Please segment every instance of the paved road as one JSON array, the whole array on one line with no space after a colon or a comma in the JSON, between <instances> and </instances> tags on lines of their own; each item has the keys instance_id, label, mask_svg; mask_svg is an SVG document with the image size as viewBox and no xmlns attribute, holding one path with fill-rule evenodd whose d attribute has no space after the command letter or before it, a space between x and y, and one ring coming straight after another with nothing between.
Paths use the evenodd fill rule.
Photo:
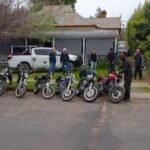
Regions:
<instances>
[{"instance_id":1,"label":"paved road","mask_svg":"<svg viewBox=\"0 0 150 150\"><path fill-rule=\"evenodd\" d=\"M56 97L52 100L43 100L40 95L35 97L32 93L28 93L24 98L20 100L15 98L12 92L10 92L0 97L0 150L135 150L149 150L150 136L150 119L147 114L150 114L150 102L147 100L135 100L130 103L125 104L123 103L117 105L111 104L106 101L106 97L99 99L94 103L90 104L83 102L81 98L76 98L72 101L68 103L62 102L60 98Z\"/></svg>"}]
</instances>

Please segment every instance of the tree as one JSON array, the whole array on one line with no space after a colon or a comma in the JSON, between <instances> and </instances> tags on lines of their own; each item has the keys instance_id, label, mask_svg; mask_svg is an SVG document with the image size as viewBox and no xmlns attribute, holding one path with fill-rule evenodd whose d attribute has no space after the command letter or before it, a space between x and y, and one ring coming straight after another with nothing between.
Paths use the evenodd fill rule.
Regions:
<instances>
[{"instance_id":1,"label":"tree","mask_svg":"<svg viewBox=\"0 0 150 150\"><path fill-rule=\"evenodd\" d=\"M42 13L38 14L32 12L26 8L21 6L21 1L17 1L17 4L15 5L16 0L0 0L0 40L6 40L9 38L15 38L22 37L20 38L30 37L38 36L36 35L38 34L40 35L37 37L45 38L45 36L43 36L43 34L39 34L44 31L51 30L53 29L54 21L54 19L47 15Z\"/></svg>"},{"instance_id":2,"label":"tree","mask_svg":"<svg viewBox=\"0 0 150 150\"><path fill-rule=\"evenodd\" d=\"M101 17L101 13L102 11L100 7L99 6L96 10L95 18L96 17L97 18Z\"/></svg>"},{"instance_id":3,"label":"tree","mask_svg":"<svg viewBox=\"0 0 150 150\"><path fill-rule=\"evenodd\" d=\"M27 11L25 9L21 8L17 8L17 9L11 7L14 5L15 1L13 0L0 0L0 39L2 39L11 35L13 35L13 33L17 31L15 30L20 27L24 24L25 20L25 19L27 16Z\"/></svg>"},{"instance_id":4,"label":"tree","mask_svg":"<svg viewBox=\"0 0 150 150\"><path fill-rule=\"evenodd\" d=\"M40 10L44 5L72 5L73 9L75 6L76 0L30 0L31 4L32 4L32 8L36 11Z\"/></svg>"},{"instance_id":5,"label":"tree","mask_svg":"<svg viewBox=\"0 0 150 150\"><path fill-rule=\"evenodd\" d=\"M128 23L126 33L126 39L128 43L130 50L132 50L132 51L137 47L139 47L143 49L144 50L150 50L150 18L150 1L148 0L147 0L143 6L139 5L139 6L134 12Z\"/></svg>"}]
</instances>

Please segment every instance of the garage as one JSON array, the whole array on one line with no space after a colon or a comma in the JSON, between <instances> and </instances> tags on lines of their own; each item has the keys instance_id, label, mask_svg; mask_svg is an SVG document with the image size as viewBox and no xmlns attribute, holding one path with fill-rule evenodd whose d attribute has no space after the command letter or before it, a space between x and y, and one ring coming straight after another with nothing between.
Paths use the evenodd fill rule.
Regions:
<instances>
[{"instance_id":1,"label":"garage","mask_svg":"<svg viewBox=\"0 0 150 150\"><path fill-rule=\"evenodd\" d=\"M56 38L55 41L55 45L56 49L61 50L64 48L67 48L69 51L69 53L79 55L77 54L81 54L82 46L82 38Z\"/></svg>"},{"instance_id":2,"label":"garage","mask_svg":"<svg viewBox=\"0 0 150 150\"><path fill-rule=\"evenodd\" d=\"M108 52L110 48L114 48L115 46L115 39L113 38L86 38L86 55L90 55L93 48L96 48L98 56L99 55L106 55Z\"/></svg>"}]
</instances>

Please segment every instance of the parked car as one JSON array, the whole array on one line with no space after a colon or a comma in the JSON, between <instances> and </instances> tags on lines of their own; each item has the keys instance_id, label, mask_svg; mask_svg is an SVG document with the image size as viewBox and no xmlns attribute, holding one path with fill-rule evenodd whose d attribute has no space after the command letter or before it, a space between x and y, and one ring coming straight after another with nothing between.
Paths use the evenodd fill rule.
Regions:
<instances>
[{"instance_id":1,"label":"parked car","mask_svg":"<svg viewBox=\"0 0 150 150\"><path fill-rule=\"evenodd\" d=\"M39 70L44 69L48 70L50 67L49 58L49 54L52 48L44 47L37 47L29 49L19 52L19 50L15 51L15 49L12 49L10 54L8 56L8 63L10 68L12 68L16 69L21 63L22 68L29 71L31 69L36 70L41 69ZM82 65L82 58L80 56L69 54L70 66L72 70L77 67ZM60 52L56 50L56 69L60 69L62 66L61 61L60 63L60 58L61 52Z\"/></svg>"}]
</instances>

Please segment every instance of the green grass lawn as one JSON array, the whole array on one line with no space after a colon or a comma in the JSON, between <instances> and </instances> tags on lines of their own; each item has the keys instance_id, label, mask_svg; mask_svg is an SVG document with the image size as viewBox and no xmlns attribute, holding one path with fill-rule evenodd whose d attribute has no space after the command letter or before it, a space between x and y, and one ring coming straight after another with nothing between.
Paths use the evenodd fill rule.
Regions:
<instances>
[{"instance_id":1,"label":"green grass lawn","mask_svg":"<svg viewBox=\"0 0 150 150\"><path fill-rule=\"evenodd\" d=\"M27 85L28 89L33 89L34 85L34 79L37 75L38 76L45 74L47 72L35 72L37 73L33 73L29 74L29 77L27 82L28 86ZM97 76L101 75L99 74L106 75L107 73L107 69L102 69L98 68L97 71ZM18 74L17 76L17 74L13 74L13 81L11 85L9 85L10 88L15 87L16 87L16 82ZM73 73L75 76L75 80L78 81L80 80L79 73L79 69L76 69ZM54 80L59 76L61 75L64 76L62 72L60 71L56 71L54 76L53 77L52 81L53 80ZM76 86L76 84L72 85L75 86Z\"/></svg>"}]
</instances>

